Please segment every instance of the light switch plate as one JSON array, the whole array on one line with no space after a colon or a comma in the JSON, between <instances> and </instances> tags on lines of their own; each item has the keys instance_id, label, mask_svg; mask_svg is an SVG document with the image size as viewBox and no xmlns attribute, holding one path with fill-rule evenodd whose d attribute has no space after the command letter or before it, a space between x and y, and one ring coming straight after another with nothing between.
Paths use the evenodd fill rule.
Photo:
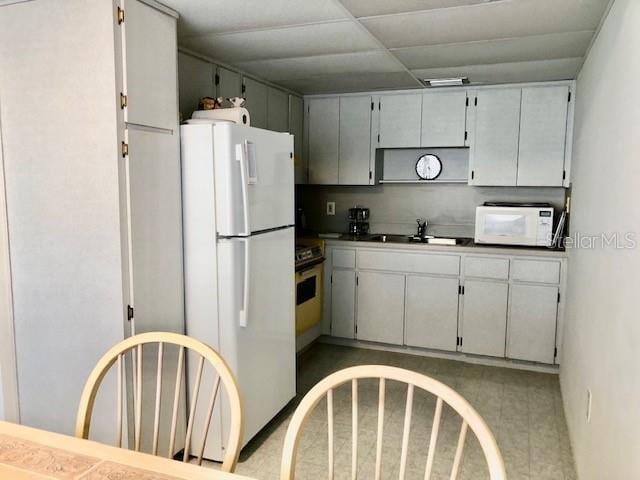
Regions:
<instances>
[{"instance_id":1,"label":"light switch plate","mask_svg":"<svg viewBox=\"0 0 640 480\"><path fill-rule=\"evenodd\" d=\"M335 215L335 202L327 202L326 205L326 214L329 216L331 216Z\"/></svg>"}]
</instances>

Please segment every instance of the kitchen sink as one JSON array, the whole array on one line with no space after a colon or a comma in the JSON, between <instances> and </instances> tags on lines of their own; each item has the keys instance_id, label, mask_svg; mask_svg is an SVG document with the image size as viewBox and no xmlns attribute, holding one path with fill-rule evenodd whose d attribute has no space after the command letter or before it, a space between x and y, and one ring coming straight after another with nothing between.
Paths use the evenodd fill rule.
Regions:
<instances>
[{"instance_id":1,"label":"kitchen sink","mask_svg":"<svg viewBox=\"0 0 640 480\"><path fill-rule=\"evenodd\" d=\"M471 240L467 238L444 237L428 236L424 239L416 236L398 235L387 235L381 234L371 236L367 241L385 243L399 243L410 244L414 243L421 244L419 243L438 245L458 245L467 243Z\"/></svg>"}]
</instances>

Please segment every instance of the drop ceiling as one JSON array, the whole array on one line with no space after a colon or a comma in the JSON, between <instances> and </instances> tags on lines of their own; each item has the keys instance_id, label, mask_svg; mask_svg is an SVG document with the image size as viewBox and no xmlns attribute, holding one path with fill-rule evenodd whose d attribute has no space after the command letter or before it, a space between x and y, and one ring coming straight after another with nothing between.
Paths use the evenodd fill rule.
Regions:
<instances>
[{"instance_id":1,"label":"drop ceiling","mask_svg":"<svg viewBox=\"0 0 640 480\"><path fill-rule=\"evenodd\" d=\"M465 76L474 84L571 79L576 77L585 54L610 0L268 0L161 0L179 13L179 44L186 49L234 66L241 70L304 94L422 87L423 78Z\"/></svg>"}]
</instances>

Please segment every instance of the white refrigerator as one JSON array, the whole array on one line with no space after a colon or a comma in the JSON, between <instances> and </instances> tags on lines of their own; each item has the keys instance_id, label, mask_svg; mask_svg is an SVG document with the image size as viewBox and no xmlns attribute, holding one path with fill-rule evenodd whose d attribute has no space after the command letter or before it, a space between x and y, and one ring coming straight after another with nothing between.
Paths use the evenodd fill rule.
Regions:
<instances>
[{"instance_id":1,"label":"white refrigerator","mask_svg":"<svg viewBox=\"0 0 640 480\"><path fill-rule=\"evenodd\" d=\"M183 125L181 129L186 330L187 334L207 343L222 355L236 375L244 402L245 417L243 446L279 412L296 395L295 346L294 234L294 188L293 137L288 134L225 123ZM228 410L225 406L226 395L220 395L225 401L217 402L204 456L209 459L221 461L228 430ZM208 392L198 398L193 437L194 446L201 439L209 388L214 376L205 372L201 393ZM194 366L190 363L187 390L193 398L191 389Z\"/></svg>"}]
</instances>

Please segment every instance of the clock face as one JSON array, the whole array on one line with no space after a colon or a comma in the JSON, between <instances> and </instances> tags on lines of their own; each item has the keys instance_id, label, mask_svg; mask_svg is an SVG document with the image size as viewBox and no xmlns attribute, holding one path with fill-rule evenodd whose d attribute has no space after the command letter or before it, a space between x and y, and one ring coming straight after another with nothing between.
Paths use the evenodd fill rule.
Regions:
<instances>
[{"instance_id":1,"label":"clock face","mask_svg":"<svg viewBox=\"0 0 640 480\"><path fill-rule=\"evenodd\" d=\"M440 174L442 170L442 164L438 156L431 154L426 154L419 157L416 164L416 172L420 179L425 180L433 180L437 178Z\"/></svg>"}]
</instances>

